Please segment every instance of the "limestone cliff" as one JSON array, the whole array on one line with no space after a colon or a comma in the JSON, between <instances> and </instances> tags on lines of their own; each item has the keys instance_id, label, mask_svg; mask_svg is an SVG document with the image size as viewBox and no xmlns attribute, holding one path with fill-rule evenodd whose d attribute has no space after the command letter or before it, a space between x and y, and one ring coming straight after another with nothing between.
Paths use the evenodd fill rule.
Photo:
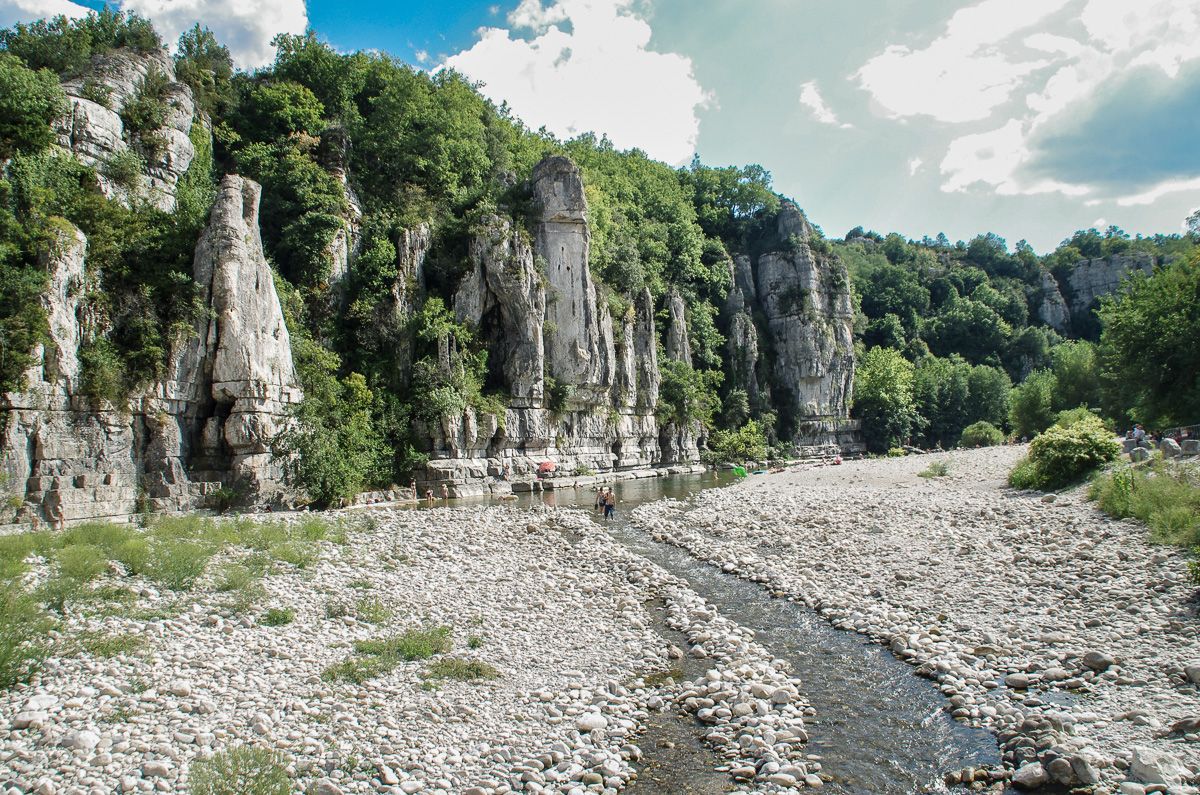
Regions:
<instances>
[{"instance_id":1,"label":"limestone cliff","mask_svg":"<svg viewBox=\"0 0 1200 795\"><path fill-rule=\"evenodd\" d=\"M698 459L699 428L661 427L655 414L660 383L654 301L649 291L642 291L622 317L614 318L592 278L588 264L590 233L582 179L578 168L567 158L551 156L535 167L531 183L537 218L532 239L509 217L495 213L480 219L469 248L470 269L455 293L453 304L457 319L477 330L488 343L490 382L502 385L510 400L501 417L469 409L428 429L430 461L420 483L445 482L455 495L510 488L501 474L528 475L548 460L567 472L695 463ZM678 301L677 333L687 340L682 301ZM553 379L559 397L548 394L547 379Z\"/></svg>"},{"instance_id":2,"label":"limestone cliff","mask_svg":"<svg viewBox=\"0 0 1200 795\"><path fill-rule=\"evenodd\" d=\"M853 311L846 267L831 253L800 210L790 202L782 204L773 230L755 244L761 249L754 255L742 254L734 258L732 286L725 308L727 328L727 352L733 385L745 389L752 406L770 404L780 414L782 434L801 448L816 447L858 448L854 424L847 419L854 381ZM760 373L765 374L767 383L760 382Z\"/></svg>"},{"instance_id":3,"label":"limestone cliff","mask_svg":"<svg viewBox=\"0 0 1200 795\"><path fill-rule=\"evenodd\" d=\"M126 50L118 50L95 57L82 74L62 84L69 110L55 125L59 144L72 152L82 162L96 167L102 189L109 197L128 203L143 197L163 211L174 209L176 185L193 160L196 152L189 135L196 118L191 89L176 80L172 61L165 50L143 53ZM166 85L161 98L166 110L165 122L158 129L134 133L126 128L121 115L122 109L137 96L147 81L154 82L160 76ZM116 177L118 160L133 155L141 160L140 175L132 183Z\"/></svg>"},{"instance_id":4,"label":"limestone cliff","mask_svg":"<svg viewBox=\"0 0 1200 795\"><path fill-rule=\"evenodd\" d=\"M11 504L0 521L62 524L93 519L127 517L143 509L180 510L209 505L238 493L262 502L279 494L279 474L267 451L286 405L299 399L288 334L258 233L258 185L231 175L224 180L196 250L194 276L211 311L173 353L166 378L130 396L121 406L91 400L80 392L79 346L95 334L79 301L86 276L86 237L74 227L65 226L49 243L43 257L52 284L44 299L52 334L28 376L27 389L0 397L0 416L4 423L0 459Z\"/></svg>"},{"instance_id":5,"label":"limestone cliff","mask_svg":"<svg viewBox=\"0 0 1200 795\"><path fill-rule=\"evenodd\" d=\"M1061 333L1086 334L1093 330L1095 322L1092 315L1101 297L1117 292L1124 278L1133 273L1151 273L1156 263L1154 256L1144 251L1130 254L1120 254L1099 258L1085 258L1074 264L1063 279L1057 281L1052 273L1044 270L1041 275L1041 300L1036 311L1040 320Z\"/></svg>"}]
</instances>

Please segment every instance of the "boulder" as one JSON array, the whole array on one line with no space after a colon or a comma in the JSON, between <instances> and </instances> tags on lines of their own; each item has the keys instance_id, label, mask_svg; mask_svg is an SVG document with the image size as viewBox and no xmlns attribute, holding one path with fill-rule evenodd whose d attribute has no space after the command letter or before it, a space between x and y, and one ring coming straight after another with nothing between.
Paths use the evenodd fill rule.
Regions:
<instances>
[{"instance_id":1,"label":"boulder","mask_svg":"<svg viewBox=\"0 0 1200 795\"><path fill-rule=\"evenodd\" d=\"M1161 751L1144 747L1133 747L1129 771L1132 778L1145 783L1166 785L1172 788L1182 786L1191 779L1191 771L1172 755Z\"/></svg>"}]
</instances>

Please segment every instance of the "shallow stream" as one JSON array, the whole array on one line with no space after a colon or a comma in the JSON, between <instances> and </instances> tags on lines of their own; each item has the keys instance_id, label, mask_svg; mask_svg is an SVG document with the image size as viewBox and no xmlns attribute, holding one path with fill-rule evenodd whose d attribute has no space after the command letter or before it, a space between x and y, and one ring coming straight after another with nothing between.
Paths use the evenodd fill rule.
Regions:
<instances>
[{"instance_id":1,"label":"shallow stream","mask_svg":"<svg viewBox=\"0 0 1200 795\"><path fill-rule=\"evenodd\" d=\"M786 660L802 683L802 692L817 714L807 721L810 738L808 753L821 756L822 773L830 777L823 791L845 795L907 795L948 791L942 781L944 774L968 767L1000 763L995 739L989 732L957 723L943 710L947 702L932 682L915 676L910 667L856 633L836 630L806 606L773 597L762 586L725 574L676 547L655 541L629 524L629 513L638 505L664 498L691 500L703 489L728 485L730 477L722 472L623 481L613 486L618 500L615 520L605 524L618 542L684 580L724 615L756 633L756 638L778 658ZM650 729L641 779L628 791L649 794L722 792L710 773L719 760L699 744L700 725L690 720L659 721ZM547 504L592 508L593 492L582 489L521 495L519 505Z\"/></svg>"}]
</instances>

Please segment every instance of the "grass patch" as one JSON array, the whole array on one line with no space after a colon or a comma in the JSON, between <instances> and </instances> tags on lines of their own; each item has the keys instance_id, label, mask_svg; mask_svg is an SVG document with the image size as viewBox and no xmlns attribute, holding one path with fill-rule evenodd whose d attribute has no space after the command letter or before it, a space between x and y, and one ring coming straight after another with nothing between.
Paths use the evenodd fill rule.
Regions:
<instances>
[{"instance_id":1,"label":"grass patch","mask_svg":"<svg viewBox=\"0 0 1200 795\"><path fill-rule=\"evenodd\" d=\"M210 543L172 538L166 538L155 545L151 553L145 573L149 578L158 584L176 591L184 591L191 590L197 580L204 572L210 559L216 554L217 548Z\"/></svg>"},{"instance_id":2,"label":"grass patch","mask_svg":"<svg viewBox=\"0 0 1200 795\"><path fill-rule=\"evenodd\" d=\"M295 613L294 609L288 608L269 608L263 615L259 622L261 625L273 627L286 625L292 623L295 618Z\"/></svg>"},{"instance_id":3,"label":"grass patch","mask_svg":"<svg viewBox=\"0 0 1200 795\"><path fill-rule=\"evenodd\" d=\"M1191 547L1200 546L1200 471L1188 466L1179 466L1160 461L1148 466L1135 467L1123 465L1101 475L1092 484L1089 495L1105 513L1116 518L1136 518L1148 525L1153 540L1159 543Z\"/></svg>"},{"instance_id":4,"label":"grass patch","mask_svg":"<svg viewBox=\"0 0 1200 795\"><path fill-rule=\"evenodd\" d=\"M44 637L53 624L34 600L16 587L10 585L0 588L0 689L7 689L19 683L27 682L40 668L48 652Z\"/></svg>"},{"instance_id":5,"label":"grass patch","mask_svg":"<svg viewBox=\"0 0 1200 795\"><path fill-rule=\"evenodd\" d=\"M473 650L482 647L484 643L484 639L478 635L470 635L467 642L467 647Z\"/></svg>"},{"instance_id":6,"label":"grass patch","mask_svg":"<svg viewBox=\"0 0 1200 795\"><path fill-rule=\"evenodd\" d=\"M458 658L444 658L433 662L424 673L424 677L427 682L435 682L441 680L468 681L475 681L497 679L500 675L499 671L487 663L477 660L469 660Z\"/></svg>"},{"instance_id":7,"label":"grass patch","mask_svg":"<svg viewBox=\"0 0 1200 795\"><path fill-rule=\"evenodd\" d=\"M239 746L216 753L211 759L194 761L190 769L191 792L195 795L289 795L292 791L292 781L286 770L285 760L281 755L268 749Z\"/></svg>"},{"instance_id":8,"label":"grass patch","mask_svg":"<svg viewBox=\"0 0 1200 795\"><path fill-rule=\"evenodd\" d=\"M374 588L373 584L369 581L361 579L357 579L348 583L348 587L361 590L370 590Z\"/></svg>"},{"instance_id":9,"label":"grass patch","mask_svg":"<svg viewBox=\"0 0 1200 795\"><path fill-rule=\"evenodd\" d=\"M109 658L127 654L133 654L143 649L146 645L146 641L142 636L129 634L108 635L104 633L84 633L78 640L80 649L98 658Z\"/></svg>"},{"instance_id":10,"label":"grass patch","mask_svg":"<svg viewBox=\"0 0 1200 795\"><path fill-rule=\"evenodd\" d=\"M449 651L451 647L450 628L445 626L423 629L411 629L401 634L387 638L359 641L354 644L356 656L326 669L322 676L327 681L348 681L359 685L374 677L389 672L402 663L427 659L435 655Z\"/></svg>"},{"instance_id":11,"label":"grass patch","mask_svg":"<svg viewBox=\"0 0 1200 795\"><path fill-rule=\"evenodd\" d=\"M244 590L257 583L261 578L262 574L241 563L227 563L222 566L218 573L214 587L217 592L225 593Z\"/></svg>"},{"instance_id":12,"label":"grass patch","mask_svg":"<svg viewBox=\"0 0 1200 795\"><path fill-rule=\"evenodd\" d=\"M327 619L335 619L350 615L351 611L349 606L339 601L332 601L325 604L324 614Z\"/></svg>"},{"instance_id":13,"label":"grass patch","mask_svg":"<svg viewBox=\"0 0 1200 795\"><path fill-rule=\"evenodd\" d=\"M928 479L947 476L950 471L950 465L949 461L943 460L931 462L925 469L918 473L919 477Z\"/></svg>"},{"instance_id":14,"label":"grass patch","mask_svg":"<svg viewBox=\"0 0 1200 795\"><path fill-rule=\"evenodd\" d=\"M392 610L381 601L377 599L365 599L359 599L354 608L354 615L358 620L377 625L385 623L392 617Z\"/></svg>"}]
</instances>

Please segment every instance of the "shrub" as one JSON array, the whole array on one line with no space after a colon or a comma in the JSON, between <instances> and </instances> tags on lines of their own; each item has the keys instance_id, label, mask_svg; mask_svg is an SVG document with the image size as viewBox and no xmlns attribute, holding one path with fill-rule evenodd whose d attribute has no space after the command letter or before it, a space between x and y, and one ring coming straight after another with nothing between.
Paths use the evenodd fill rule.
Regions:
<instances>
[{"instance_id":1,"label":"shrub","mask_svg":"<svg viewBox=\"0 0 1200 795\"><path fill-rule=\"evenodd\" d=\"M1013 389L1010 400L1009 419L1015 435L1019 437L1032 437L1046 429L1054 422L1055 416L1053 411L1057 382L1053 373L1047 370L1039 370L1030 374L1023 383Z\"/></svg>"},{"instance_id":2,"label":"shrub","mask_svg":"<svg viewBox=\"0 0 1200 795\"><path fill-rule=\"evenodd\" d=\"M294 609L288 608L269 608L264 614L259 623L265 626L281 626L289 624L293 622L295 617L295 613Z\"/></svg>"},{"instance_id":3,"label":"shrub","mask_svg":"<svg viewBox=\"0 0 1200 795\"><path fill-rule=\"evenodd\" d=\"M140 186L144 163L141 157L131 149L113 153L101 164L101 172L114 183L129 190L137 190Z\"/></svg>"},{"instance_id":4,"label":"shrub","mask_svg":"<svg viewBox=\"0 0 1200 795\"><path fill-rule=\"evenodd\" d=\"M1095 417L1081 420L1070 427L1052 426L1031 442L1029 455L1015 466L1009 477L1009 484L1016 488L1048 490L1062 488L1082 479L1102 464L1116 459L1120 452L1120 445Z\"/></svg>"},{"instance_id":5,"label":"shrub","mask_svg":"<svg viewBox=\"0 0 1200 795\"><path fill-rule=\"evenodd\" d=\"M1096 414L1091 410L1085 406L1078 406L1078 407L1058 412L1055 417L1055 425L1062 427L1070 427L1082 422L1091 422L1098 419Z\"/></svg>"},{"instance_id":6,"label":"shrub","mask_svg":"<svg viewBox=\"0 0 1200 795\"><path fill-rule=\"evenodd\" d=\"M968 426L964 429L959 441L959 447L983 447L1003 444L1005 437L1002 431L988 421L979 421Z\"/></svg>"},{"instance_id":7,"label":"shrub","mask_svg":"<svg viewBox=\"0 0 1200 795\"><path fill-rule=\"evenodd\" d=\"M943 460L930 463L926 468L917 475L925 479L947 476L950 470L950 465L949 461Z\"/></svg>"},{"instance_id":8,"label":"shrub","mask_svg":"<svg viewBox=\"0 0 1200 795\"><path fill-rule=\"evenodd\" d=\"M372 624L384 624L392 617L392 611L381 601L377 599L365 599L359 599L354 608L354 614L357 619Z\"/></svg>"},{"instance_id":9,"label":"shrub","mask_svg":"<svg viewBox=\"0 0 1200 795\"><path fill-rule=\"evenodd\" d=\"M1158 462L1150 466L1134 467L1126 465L1118 467L1096 479L1089 492L1089 497L1097 502L1099 508L1107 514L1116 518L1137 518L1148 526L1154 540L1163 543L1192 547L1200 545L1200 477L1194 469Z\"/></svg>"},{"instance_id":10,"label":"shrub","mask_svg":"<svg viewBox=\"0 0 1200 795\"><path fill-rule=\"evenodd\" d=\"M705 454L711 463L743 463L747 461L761 461L766 460L768 453L765 431L756 420L748 420L743 427L737 430L715 430L709 440L709 451Z\"/></svg>"},{"instance_id":11,"label":"shrub","mask_svg":"<svg viewBox=\"0 0 1200 795\"><path fill-rule=\"evenodd\" d=\"M26 682L40 667L47 653L44 637L51 622L31 598L14 585L0 587L0 689L7 689L19 683Z\"/></svg>"},{"instance_id":12,"label":"shrub","mask_svg":"<svg viewBox=\"0 0 1200 795\"><path fill-rule=\"evenodd\" d=\"M267 749L239 746L217 753L211 759L195 761L191 766L190 781L192 795L290 795L292 788L291 780L287 773L283 756Z\"/></svg>"}]
</instances>

